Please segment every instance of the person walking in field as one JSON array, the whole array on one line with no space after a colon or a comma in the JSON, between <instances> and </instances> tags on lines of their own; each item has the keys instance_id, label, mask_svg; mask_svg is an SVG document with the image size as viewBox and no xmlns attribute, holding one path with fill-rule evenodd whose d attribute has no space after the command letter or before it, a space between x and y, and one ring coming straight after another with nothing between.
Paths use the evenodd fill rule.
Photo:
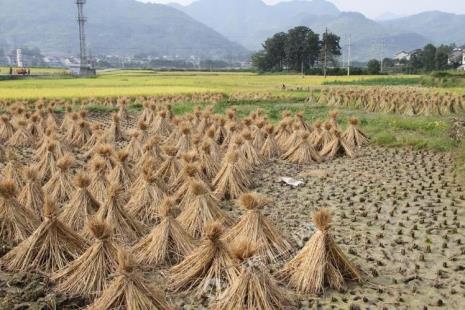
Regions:
<instances>
[{"instance_id":1,"label":"person walking in field","mask_svg":"<svg viewBox=\"0 0 465 310\"><path fill-rule=\"evenodd\" d=\"M11 67L9 67L9 75L12 75L13 73L13 68Z\"/></svg>"}]
</instances>

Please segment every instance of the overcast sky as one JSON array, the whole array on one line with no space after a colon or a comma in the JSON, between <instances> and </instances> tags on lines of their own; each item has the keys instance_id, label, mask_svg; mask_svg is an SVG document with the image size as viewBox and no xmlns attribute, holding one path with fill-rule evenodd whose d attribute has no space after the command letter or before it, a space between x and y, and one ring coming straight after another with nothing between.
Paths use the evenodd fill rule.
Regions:
<instances>
[{"instance_id":1,"label":"overcast sky","mask_svg":"<svg viewBox=\"0 0 465 310\"><path fill-rule=\"evenodd\" d=\"M357 11L363 13L368 16L373 18L388 12L400 15L407 15L432 10L438 10L461 14L465 14L465 0L330 0L335 4L343 11ZM138 1L149 2L166 3L175 2L185 4L193 2L193 0L140 0ZM280 0L262 0L267 3L272 4L282 1Z\"/></svg>"}]
</instances>

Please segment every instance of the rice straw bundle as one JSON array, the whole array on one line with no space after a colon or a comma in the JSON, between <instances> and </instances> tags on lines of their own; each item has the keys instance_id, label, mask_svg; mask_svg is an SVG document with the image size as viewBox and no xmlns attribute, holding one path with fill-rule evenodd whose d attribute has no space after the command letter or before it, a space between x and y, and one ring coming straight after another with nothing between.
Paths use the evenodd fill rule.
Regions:
<instances>
[{"instance_id":1,"label":"rice straw bundle","mask_svg":"<svg viewBox=\"0 0 465 310\"><path fill-rule=\"evenodd\" d=\"M92 195L99 204L103 204L106 199L107 188L111 185L106 176L107 170L105 161L100 159L96 159L91 162L91 166L90 183L89 188Z\"/></svg>"},{"instance_id":2,"label":"rice straw bundle","mask_svg":"<svg viewBox=\"0 0 465 310\"><path fill-rule=\"evenodd\" d=\"M141 182L137 182L131 191L131 196L126 206L126 208L131 216L144 223L150 226L158 222L160 217L159 210L159 204L164 196L164 192L159 184L158 177L153 174L151 169L144 169L141 176L142 178Z\"/></svg>"},{"instance_id":3,"label":"rice straw bundle","mask_svg":"<svg viewBox=\"0 0 465 310\"><path fill-rule=\"evenodd\" d=\"M15 130L13 126L10 121L10 118L6 115L1 115L0 120L0 141L5 142L9 140L14 134Z\"/></svg>"},{"instance_id":4,"label":"rice straw bundle","mask_svg":"<svg viewBox=\"0 0 465 310\"><path fill-rule=\"evenodd\" d=\"M263 159L254 146L252 142L252 136L250 131L245 129L242 133L243 143L240 150L241 152L244 156L247 161L252 167L256 167L261 165L263 163Z\"/></svg>"},{"instance_id":5,"label":"rice straw bundle","mask_svg":"<svg viewBox=\"0 0 465 310\"><path fill-rule=\"evenodd\" d=\"M170 146L164 146L163 149L165 156L165 161L161 165L159 169L156 174L157 176L167 184L172 184L180 171L180 167L179 162L176 156L178 150L174 147Z\"/></svg>"},{"instance_id":6,"label":"rice straw bundle","mask_svg":"<svg viewBox=\"0 0 465 310\"><path fill-rule=\"evenodd\" d=\"M237 202L239 206L246 210L246 212L237 224L230 229L224 236L224 240L233 247L238 246L241 241L246 239L261 246L258 249L257 254L268 262L274 263L279 259L288 256L292 249L291 245L285 239L273 226L260 210L267 202L265 198L256 193L245 193L240 196Z\"/></svg>"},{"instance_id":7,"label":"rice straw bundle","mask_svg":"<svg viewBox=\"0 0 465 310\"><path fill-rule=\"evenodd\" d=\"M29 121L30 120L29 124L28 124L26 129L32 137L33 139L37 139L43 135L43 129L40 122L40 115L39 115L36 113L35 113L30 117Z\"/></svg>"},{"instance_id":8,"label":"rice straw bundle","mask_svg":"<svg viewBox=\"0 0 465 310\"><path fill-rule=\"evenodd\" d=\"M13 180L9 179L0 180L0 240L2 244L13 245L26 239L39 225L39 221L34 213L20 204L16 198L16 186Z\"/></svg>"},{"instance_id":9,"label":"rice straw bundle","mask_svg":"<svg viewBox=\"0 0 465 310\"><path fill-rule=\"evenodd\" d=\"M39 219L42 215L44 200L44 194L39 180L38 179L37 171L33 168L29 167L30 168L26 168L24 174L25 174L26 182L25 186L22 189L18 197L19 203L27 208L35 214Z\"/></svg>"},{"instance_id":10,"label":"rice straw bundle","mask_svg":"<svg viewBox=\"0 0 465 310\"><path fill-rule=\"evenodd\" d=\"M189 234L195 238L198 238L204 234L205 226L209 223L216 220L228 225L232 222L232 220L227 213L222 210L218 205L218 200L202 182L194 181L192 180L189 185L190 198L185 202L184 207L177 219L181 225Z\"/></svg>"},{"instance_id":11,"label":"rice straw bundle","mask_svg":"<svg viewBox=\"0 0 465 310\"><path fill-rule=\"evenodd\" d=\"M226 144L224 142L228 134L228 132L226 128L225 129L226 119L223 117L219 117L218 122L218 126L216 127L215 136L215 140L219 146Z\"/></svg>"},{"instance_id":12,"label":"rice straw bundle","mask_svg":"<svg viewBox=\"0 0 465 310\"><path fill-rule=\"evenodd\" d=\"M27 130L26 127L26 121L20 119L17 123L18 127L15 132L8 140L5 144L9 146L20 147L30 147L34 146L34 139Z\"/></svg>"},{"instance_id":13,"label":"rice straw bundle","mask_svg":"<svg viewBox=\"0 0 465 310\"><path fill-rule=\"evenodd\" d=\"M193 238L186 232L174 217L174 211L175 201L171 198L164 198L161 204L160 215L162 219L160 223L152 229L150 233L133 246L132 251L135 255L136 261L140 264L151 266L171 266L178 263L188 254L194 249L195 245Z\"/></svg>"},{"instance_id":14,"label":"rice straw bundle","mask_svg":"<svg viewBox=\"0 0 465 310\"><path fill-rule=\"evenodd\" d=\"M57 120L54 114L53 108L49 107L47 110L47 117L45 118L45 122L46 128L50 128L55 130L59 129Z\"/></svg>"},{"instance_id":15,"label":"rice straw bundle","mask_svg":"<svg viewBox=\"0 0 465 310\"><path fill-rule=\"evenodd\" d=\"M7 164L3 169L1 174L4 179L9 179L14 181L16 188L21 189L25 184L23 173L23 169L24 169L22 165L19 161L16 155L12 148L7 148L6 153Z\"/></svg>"},{"instance_id":16,"label":"rice straw bundle","mask_svg":"<svg viewBox=\"0 0 465 310\"><path fill-rule=\"evenodd\" d=\"M181 136L176 145L176 147L178 151L177 155L180 156L183 154L188 152L194 149L194 148L191 137L191 130L185 124L181 129Z\"/></svg>"},{"instance_id":17,"label":"rice straw bundle","mask_svg":"<svg viewBox=\"0 0 465 310\"><path fill-rule=\"evenodd\" d=\"M211 186L204 180L206 178L202 173L198 164L185 164L185 165L179 174L175 182L171 187L171 191L176 201L180 203L181 208L188 203L191 198L193 198L193 194L191 190L190 185L193 181L200 182L206 188L210 190Z\"/></svg>"},{"instance_id":18,"label":"rice straw bundle","mask_svg":"<svg viewBox=\"0 0 465 310\"><path fill-rule=\"evenodd\" d=\"M301 131L300 134L301 139L299 143L293 147L289 149L289 151L282 155L282 159L287 160L293 163L300 164L308 164L316 162L318 163L321 162L321 158L317 151L315 150L313 146L309 140L309 133L305 131Z\"/></svg>"},{"instance_id":19,"label":"rice straw bundle","mask_svg":"<svg viewBox=\"0 0 465 310\"><path fill-rule=\"evenodd\" d=\"M151 286L144 280L143 275L138 272L131 256L125 251L119 248L118 253L118 264L116 276L111 281L98 299L88 307L88 310L113 310L117 309L134 310L150 309L165 310L171 310L172 308L167 302L163 292Z\"/></svg>"},{"instance_id":20,"label":"rice straw bundle","mask_svg":"<svg viewBox=\"0 0 465 310\"><path fill-rule=\"evenodd\" d=\"M278 126L275 136L276 141L282 150L285 150L283 146L285 143L289 138L292 133L290 126L291 125L291 121L281 120L281 121Z\"/></svg>"},{"instance_id":21,"label":"rice straw bundle","mask_svg":"<svg viewBox=\"0 0 465 310\"><path fill-rule=\"evenodd\" d=\"M310 125L305 122L303 112L298 112L297 114L296 112L295 123L299 125L299 129L309 131L307 132L312 132L312 129Z\"/></svg>"},{"instance_id":22,"label":"rice straw bundle","mask_svg":"<svg viewBox=\"0 0 465 310\"><path fill-rule=\"evenodd\" d=\"M82 147L89 150L90 151L86 154L88 155L94 153L94 148L104 142L103 136L103 132L101 124L97 123L95 123L91 125L91 129L92 135L88 138L86 144Z\"/></svg>"},{"instance_id":23,"label":"rice straw bundle","mask_svg":"<svg viewBox=\"0 0 465 310\"><path fill-rule=\"evenodd\" d=\"M52 200L58 204L61 205L65 203L69 200L71 196L74 191L74 187L71 181L70 168L74 162L74 158L68 154L58 160L57 163L58 168L47 183L43 186L44 193L48 194L51 200Z\"/></svg>"},{"instance_id":24,"label":"rice straw bundle","mask_svg":"<svg viewBox=\"0 0 465 310\"><path fill-rule=\"evenodd\" d=\"M290 309L294 309L293 302L290 295L283 289L276 282L269 273L265 265L259 261L260 257L255 255L257 246L253 242L243 239L232 251L234 255L240 263L240 274L223 293L219 296L218 301L210 308L220 310L229 310L242 309L246 310L267 309L285 310Z\"/></svg>"},{"instance_id":25,"label":"rice straw bundle","mask_svg":"<svg viewBox=\"0 0 465 310\"><path fill-rule=\"evenodd\" d=\"M270 160L276 158L277 158L281 155L281 151L274 137L274 126L272 125L267 125L265 131L266 129L266 138L260 151L260 153L265 159Z\"/></svg>"},{"instance_id":26,"label":"rice straw bundle","mask_svg":"<svg viewBox=\"0 0 465 310\"><path fill-rule=\"evenodd\" d=\"M318 138L312 143L314 144L316 149L321 151L325 145L329 144L334 138L332 127L332 125L328 122L326 122L321 130L319 135Z\"/></svg>"},{"instance_id":27,"label":"rice straw bundle","mask_svg":"<svg viewBox=\"0 0 465 310\"><path fill-rule=\"evenodd\" d=\"M82 120L77 123L77 129L73 136L69 141L69 144L75 147L83 147L92 136L92 130L87 122L83 120Z\"/></svg>"},{"instance_id":28,"label":"rice straw bundle","mask_svg":"<svg viewBox=\"0 0 465 310\"><path fill-rule=\"evenodd\" d=\"M357 267L350 262L335 242L330 232L331 217L330 212L325 209L321 209L314 214L313 221L318 230L307 243L301 251L289 262L284 267L280 272L280 277L285 280L300 293L307 294L321 294L328 287L339 290L344 284L345 280L352 280L361 282L363 279L363 274Z\"/></svg>"},{"instance_id":29,"label":"rice straw bundle","mask_svg":"<svg viewBox=\"0 0 465 310\"><path fill-rule=\"evenodd\" d=\"M169 122L168 113L168 112L163 110L159 112L154 121L151 133L155 133L158 134L163 137L167 137L171 134L172 128Z\"/></svg>"},{"instance_id":30,"label":"rice straw bundle","mask_svg":"<svg viewBox=\"0 0 465 310\"><path fill-rule=\"evenodd\" d=\"M6 269L10 271L22 272L27 271L38 271L47 273L51 273L63 268L71 261L83 253L87 245L83 239L69 228L57 219L57 215L58 211L55 205L46 196L43 213L44 218L42 222L33 233L4 256L1 260L1 264Z\"/></svg>"},{"instance_id":31,"label":"rice straw bundle","mask_svg":"<svg viewBox=\"0 0 465 310\"><path fill-rule=\"evenodd\" d=\"M306 130L302 129L300 129L300 125L295 123L291 125L292 129L293 129L291 134L286 141L283 142L282 147L283 150L288 150L293 147L297 145L300 141L301 139L301 135L303 132L307 132Z\"/></svg>"},{"instance_id":32,"label":"rice straw bundle","mask_svg":"<svg viewBox=\"0 0 465 310\"><path fill-rule=\"evenodd\" d=\"M57 147L58 143L55 141L49 141L46 149L44 153L40 158L40 160L35 166L38 176L41 182L44 183L50 179L52 175L56 174L57 168L57 157L55 151Z\"/></svg>"},{"instance_id":33,"label":"rice straw bundle","mask_svg":"<svg viewBox=\"0 0 465 310\"><path fill-rule=\"evenodd\" d=\"M318 145L322 131L322 123L319 121L318 121L314 123L314 129L311 133L309 137L310 142L316 147L318 147ZM321 150L321 145L320 148Z\"/></svg>"},{"instance_id":34,"label":"rice straw bundle","mask_svg":"<svg viewBox=\"0 0 465 310\"><path fill-rule=\"evenodd\" d=\"M203 173L207 178L210 181L216 176L220 168L220 160L217 154L212 154L212 142L208 141L204 141L201 146L199 153L199 161L203 171Z\"/></svg>"},{"instance_id":35,"label":"rice straw bundle","mask_svg":"<svg viewBox=\"0 0 465 310\"><path fill-rule=\"evenodd\" d=\"M353 117L349 119L349 125L342 137L344 138L347 143L353 147L361 147L367 144L369 140L367 136L358 128L358 119L354 117Z\"/></svg>"},{"instance_id":36,"label":"rice straw bundle","mask_svg":"<svg viewBox=\"0 0 465 310\"><path fill-rule=\"evenodd\" d=\"M187 291L195 290L196 297L208 292L210 288L214 294L218 294L226 286L230 285L238 275L238 268L237 263L231 254L225 243L220 240L223 233L223 226L218 222L213 222L206 226L204 238L200 244L180 263L170 269L168 275L169 289L174 292Z\"/></svg>"},{"instance_id":37,"label":"rice straw bundle","mask_svg":"<svg viewBox=\"0 0 465 310\"><path fill-rule=\"evenodd\" d=\"M106 168L109 173L116 165L116 161L117 161L114 155L114 150L112 145L108 144L103 144L101 145L97 145L95 149L95 153L93 155L92 161L99 159L103 160L105 163Z\"/></svg>"},{"instance_id":38,"label":"rice straw bundle","mask_svg":"<svg viewBox=\"0 0 465 310\"><path fill-rule=\"evenodd\" d=\"M355 158L355 153L353 147L345 141L345 140L341 135L339 131L332 129L332 133L334 137L332 141L325 145L321 151L320 150L320 155L326 160L333 160L336 156L341 155L341 156L346 155L351 158Z\"/></svg>"},{"instance_id":39,"label":"rice straw bundle","mask_svg":"<svg viewBox=\"0 0 465 310\"><path fill-rule=\"evenodd\" d=\"M115 182L123 187L124 190L127 191L130 189L131 185L135 178L135 177L127 162L129 154L126 150L119 150L116 155L117 160L115 165L107 178L112 181L110 182Z\"/></svg>"},{"instance_id":40,"label":"rice straw bundle","mask_svg":"<svg viewBox=\"0 0 465 310\"><path fill-rule=\"evenodd\" d=\"M106 132L104 134L106 143L114 143L122 141L126 140L125 139L125 135L121 127L120 123L120 119L117 113L113 113L112 116L112 122L110 126Z\"/></svg>"},{"instance_id":41,"label":"rice straw bundle","mask_svg":"<svg viewBox=\"0 0 465 310\"><path fill-rule=\"evenodd\" d=\"M329 122L334 129L339 130L339 125L337 121L338 112L336 111L331 111L329 114L330 118Z\"/></svg>"},{"instance_id":42,"label":"rice straw bundle","mask_svg":"<svg viewBox=\"0 0 465 310\"><path fill-rule=\"evenodd\" d=\"M121 186L115 183L112 183L108 191L107 198L104 204L102 204L96 215L97 217L106 221L113 229L115 234L115 238L125 244L130 244L142 237L145 233L145 228L143 224L130 215L124 207L123 190Z\"/></svg>"},{"instance_id":43,"label":"rice straw bundle","mask_svg":"<svg viewBox=\"0 0 465 310\"><path fill-rule=\"evenodd\" d=\"M90 179L82 173L80 173L75 176L74 181L77 191L74 191L69 202L65 206L59 216L59 220L75 231L77 232L81 232L88 221L99 209L100 205L88 190L90 183Z\"/></svg>"},{"instance_id":44,"label":"rice straw bundle","mask_svg":"<svg viewBox=\"0 0 465 310\"><path fill-rule=\"evenodd\" d=\"M213 186L215 189L215 194L219 199L225 198L234 199L239 197L242 193L246 192L248 188L252 185L249 175L241 168L237 165L239 157L236 151L231 151L226 155L224 159L218 175L214 178L213 182Z\"/></svg>"},{"instance_id":45,"label":"rice straw bundle","mask_svg":"<svg viewBox=\"0 0 465 310\"><path fill-rule=\"evenodd\" d=\"M93 237L94 241L92 245L80 256L65 267L56 272L52 275L51 280L56 283L55 291L68 294L89 297L99 296L107 286L110 275L117 271L117 253L118 249L112 239L111 227L105 222L97 219L93 219L88 222L87 226Z\"/></svg>"},{"instance_id":46,"label":"rice straw bundle","mask_svg":"<svg viewBox=\"0 0 465 310\"><path fill-rule=\"evenodd\" d=\"M129 132L130 140L128 144L125 148L125 150L128 154L130 160L135 161L141 158L143 151L141 141L140 133L138 131L132 130L134 131Z\"/></svg>"},{"instance_id":47,"label":"rice straw bundle","mask_svg":"<svg viewBox=\"0 0 465 310\"><path fill-rule=\"evenodd\" d=\"M252 143L255 148L255 149L259 150L262 148L265 141L265 140L263 129L264 125L265 127L265 123L264 121L260 121L255 124L257 125L253 127L252 133L253 139Z\"/></svg>"}]
</instances>

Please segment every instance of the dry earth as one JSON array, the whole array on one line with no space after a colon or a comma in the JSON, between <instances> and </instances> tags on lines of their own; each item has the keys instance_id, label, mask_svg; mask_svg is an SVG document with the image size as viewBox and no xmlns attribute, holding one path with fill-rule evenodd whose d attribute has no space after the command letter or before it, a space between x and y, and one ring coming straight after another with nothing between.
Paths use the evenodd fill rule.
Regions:
<instances>
[{"instance_id":1,"label":"dry earth","mask_svg":"<svg viewBox=\"0 0 465 310\"><path fill-rule=\"evenodd\" d=\"M331 162L307 166L300 166L279 162L271 163L254 173L255 190L273 197L274 205L263 210L294 246L296 253L312 235L314 230L311 220L312 213L320 207L329 208L334 215L332 229L334 237L349 257L367 273L367 280L364 284L351 283L341 292L329 290L322 296L312 298L294 295L299 309L436 309L462 309L465 302L465 247L462 240L465 235L465 227L461 221L465 216L465 195L452 170L453 162L450 154L402 149L388 149L372 146L359 150L357 159L340 158ZM75 309L86 304L83 299L55 295L45 277L37 274L8 274L0 272L0 309ZM201 300L193 300L190 296L168 295L172 302L184 309L204 309L209 303L208 296ZM293 188L277 182L280 176L294 177L305 182L303 186ZM239 218L241 211L231 202L223 202L221 206ZM163 287L162 271L145 273L158 285ZM288 259L283 257L281 264L269 267L273 273Z\"/></svg>"}]
</instances>

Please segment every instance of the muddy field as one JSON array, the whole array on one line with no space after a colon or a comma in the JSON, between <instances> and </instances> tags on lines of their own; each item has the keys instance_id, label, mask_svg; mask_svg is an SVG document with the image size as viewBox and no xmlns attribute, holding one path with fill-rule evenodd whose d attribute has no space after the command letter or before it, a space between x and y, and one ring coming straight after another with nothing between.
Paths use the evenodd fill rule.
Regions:
<instances>
[{"instance_id":1,"label":"muddy field","mask_svg":"<svg viewBox=\"0 0 465 310\"><path fill-rule=\"evenodd\" d=\"M295 252L299 250L313 234L311 214L320 207L329 208L334 216L332 230L336 240L346 253L367 275L367 282L361 285L352 283L341 292L329 290L319 298L311 298L294 295L299 309L431 309L441 307L447 309L462 309L465 302L465 247L462 240L465 235L465 229L461 221L465 215L464 207L465 195L452 170L453 162L450 154L400 149L388 149L372 146L359 150L357 159L340 158L328 163L306 166L298 166L279 161L270 164L254 173L255 190L271 196L275 204L264 211L291 242ZM76 309L86 305L87 301L78 297L58 296L53 293L46 277L38 274L12 274L0 273L0 309ZM169 299L183 309L204 309L209 303L208 296L201 300L193 300L189 295L168 295ZM289 176L304 181L304 186L293 188L278 182L279 176ZM146 272L146 276L163 288L163 269L151 272ZM231 202L223 202L222 207L238 218L242 212ZM283 257L281 264L269 267L274 273L285 261ZM3 253L9 249L1 248Z\"/></svg>"}]
</instances>

